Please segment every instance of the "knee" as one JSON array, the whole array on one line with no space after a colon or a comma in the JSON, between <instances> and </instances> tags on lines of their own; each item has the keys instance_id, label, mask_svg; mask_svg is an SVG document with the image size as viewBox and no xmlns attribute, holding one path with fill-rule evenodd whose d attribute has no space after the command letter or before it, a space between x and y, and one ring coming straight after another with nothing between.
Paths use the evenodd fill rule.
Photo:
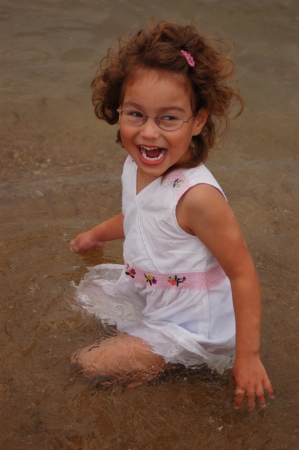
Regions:
<instances>
[{"instance_id":1,"label":"knee","mask_svg":"<svg viewBox=\"0 0 299 450\"><path fill-rule=\"evenodd\" d=\"M100 360L102 352L101 349L101 345L100 343L81 349L74 353L71 357L71 363L79 366L82 371L86 376L91 377L101 375L101 370L103 365Z\"/></svg>"},{"instance_id":2,"label":"knee","mask_svg":"<svg viewBox=\"0 0 299 450\"><path fill-rule=\"evenodd\" d=\"M117 380L135 380L133 384L127 384L133 386L149 380L155 377L162 371L169 368L162 357L154 353L149 345L139 338L127 335L119 335L85 348L77 352L72 355L72 362L79 365L84 375L90 378L105 377Z\"/></svg>"}]
</instances>

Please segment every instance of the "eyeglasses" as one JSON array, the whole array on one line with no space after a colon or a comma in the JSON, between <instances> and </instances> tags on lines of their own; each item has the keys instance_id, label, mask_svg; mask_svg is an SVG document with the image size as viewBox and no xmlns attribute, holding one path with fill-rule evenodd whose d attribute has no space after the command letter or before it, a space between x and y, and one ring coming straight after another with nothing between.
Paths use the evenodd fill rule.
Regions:
<instances>
[{"instance_id":1,"label":"eyeglasses","mask_svg":"<svg viewBox=\"0 0 299 450\"><path fill-rule=\"evenodd\" d=\"M183 124L188 122L193 116L188 119L183 119L178 116L170 114L162 114L158 116L149 116L138 110L130 108L126 108L122 109L117 109L117 111L124 122L130 125L135 126L141 126L146 122L149 117L154 119L158 127L163 130L168 131L174 131L180 129L183 125Z\"/></svg>"}]
</instances>

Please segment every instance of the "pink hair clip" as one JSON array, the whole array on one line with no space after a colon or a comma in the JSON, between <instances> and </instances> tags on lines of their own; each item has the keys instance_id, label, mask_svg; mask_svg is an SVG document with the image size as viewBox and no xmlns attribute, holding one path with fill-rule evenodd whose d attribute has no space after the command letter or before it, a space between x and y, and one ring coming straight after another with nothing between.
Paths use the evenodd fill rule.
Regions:
<instances>
[{"instance_id":1,"label":"pink hair clip","mask_svg":"<svg viewBox=\"0 0 299 450\"><path fill-rule=\"evenodd\" d=\"M186 59L188 64L192 67L196 66L195 65L195 62L192 56L187 51L183 50L181 50L181 52L184 56Z\"/></svg>"}]
</instances>

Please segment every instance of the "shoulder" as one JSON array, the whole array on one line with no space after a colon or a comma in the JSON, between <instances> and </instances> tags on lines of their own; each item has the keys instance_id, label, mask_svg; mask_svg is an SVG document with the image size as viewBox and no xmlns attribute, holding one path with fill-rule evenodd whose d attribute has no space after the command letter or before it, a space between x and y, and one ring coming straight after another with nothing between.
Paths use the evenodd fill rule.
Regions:
<instances>
[{"instance_id":1,"label":"shoulder","mask_svg":"<svg viewBox=\"0 0 299 450\"><path fill-rule=\"evenodd\" d=\"M132 174L136 171L136 164L135 162L130 155L128 155L124 162L123 166L122 177L123 178Z\"/></svg>"},{"instance_id":2,"label":"shoulder","mask_svg":"<svg viewBox=\"0 0 299 450\"><path fill-rule=\"evenodd\" d=\"M216 186L202 182L191 187L187 190L180 200L178 206L182 207L187 211L192 211L202 213L215 210L216 207L222 206L228 206L226 199L221 191Z\"/></svg>"},{"instance_id":3,"label":"shoulder","mask_svg":"<svg viewBox=\"0 0 299 450\"><path fill-rule=\"evenodd\" d=\"M206 228L216 224L221 225L229 215L233 214L231 209L222 193L217 186L205 183L200 183L190 188L181 198L178 203L176 213L178 222L181 228L190 234L197 234L195 230L197 229L199 225Z\"/></svg>"},{"instance_id":4,"label":"shoulder","mask_svg":"<svg viewBox=\"0 0 299 450\"><path fill-rule=\"evenodd\" d=\"M136 164L133 158L129 155L128 155L125 160L124 162L123 169L124 171L129 168L135 167Z\"/></svg>"},{"instance_id":5,"label":"shoulder","mask_svg":"<svg viewBox=\"0 0 299 450\"><path fill-rule=\"evenodd\" d=\"M200 165L191 169L187 169L183 170L183 172L189 183L191 187L201 184L211 185L220 191L225 198L225 195L220 185L214 176L208 168L203 164Z\"/></svg>"}]
</instances>

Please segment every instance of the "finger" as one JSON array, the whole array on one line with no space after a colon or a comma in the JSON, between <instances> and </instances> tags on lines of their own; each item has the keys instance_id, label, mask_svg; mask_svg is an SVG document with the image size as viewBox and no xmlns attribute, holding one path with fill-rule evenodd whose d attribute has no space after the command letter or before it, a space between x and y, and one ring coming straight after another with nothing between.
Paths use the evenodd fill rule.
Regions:
<instances>
[{"instance_id":1,"label":"finger","mask_svg":"<svg viewBox=\"0 0 299 450\"><path fill-rule=\"evenodd\" d=\"M235 393L235 398L234 407L236 410L242 408L242 407L244 403L245 390L239 387L237 387Z\"/></svg>"},{"instance_id":2,"label":"finger","mask_svg":"<svg viewBox=\"0 0 299 450\"><path fill-rule=\"evenodd\" d=\"M251 410L255 409L255 391L247 391L247 400L249 409L251 409Z\"/></svg>"},{"instance_id":3,"label":"finger","mask_svg":"<svg viewBox=\"0 0 299 450\"><path fill-rule=\"evenodd\" d=\"M78 249L75 243L75 240L73 240L70 242L70 246L69 244L70 251L74 252L78 252Z\"/></svg>"},{"instance_id":4,"label":"finger","mask_svg":"<svg viewBox=\"0 0 299 450\"><path fill-rule=\"evenodd\" d=\"M265 391L261 388L257 389L256 390L256 395L258 399L259 403L259 406L264 409L267 406L266 403L264 392Z\"/></svg>"},{"instance_id":5,"label":"finger","mask_svg":"<svg viewBox=\"0 0 299 450\"><path fill-rule=\"evenodd\" d=\"M268 376L263 382L263 386L267 391L270 398L270 399L274 399L274 391L272 386L268 378Z\"/></svg>"}]
</instances>

